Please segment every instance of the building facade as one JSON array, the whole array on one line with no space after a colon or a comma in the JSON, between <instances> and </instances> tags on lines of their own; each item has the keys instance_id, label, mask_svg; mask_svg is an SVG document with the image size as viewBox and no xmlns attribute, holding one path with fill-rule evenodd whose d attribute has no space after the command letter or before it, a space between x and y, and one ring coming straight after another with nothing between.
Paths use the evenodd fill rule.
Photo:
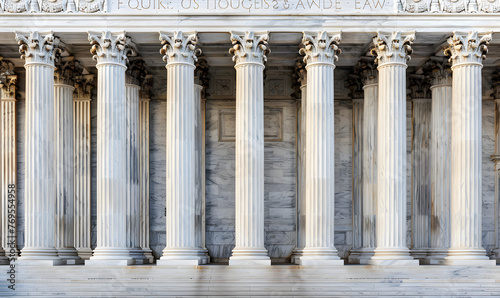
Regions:
<instances>
[{"instance_id":1,"label":"building facade","mask_svg":"<svg viewBox=\"0 0 500 298\"><path fill-rule=\"evenodd\" d=\"M300 281L314 281L314 272L367 278L363 268L393 279L395 275L440 276L443 284L466 280L467 274L453 275L454 270L500 277L496 264L500 257L500 151L500 37L500 0L438 1L261 0L103 1L5 0L0 17L0 144L1 242L0 261L8 268L16 267L23 294L32 293L30 286L42 284L43 270L55 270L56 280L69 287L58 292L75 294L68 285L84 285L82 280L109 269L125 289L136 267L142 277L152 273L157 278L179 274L183 283L209 269L225 283L238 268L255 275L276 274L289 282L299 282L294 275L309 274ZM219 294L246 295L263 289L235 287ZM315 292L308 288L300 294L349 294L332 290ZM6 289L16 282L8 272ZM445 288L428 292L451 294ZM210 293L210 288L186 295ZM37 290L54 293L49 287ZM500 288L493 280L491 290Z\"/></svg>"}]
</instances>

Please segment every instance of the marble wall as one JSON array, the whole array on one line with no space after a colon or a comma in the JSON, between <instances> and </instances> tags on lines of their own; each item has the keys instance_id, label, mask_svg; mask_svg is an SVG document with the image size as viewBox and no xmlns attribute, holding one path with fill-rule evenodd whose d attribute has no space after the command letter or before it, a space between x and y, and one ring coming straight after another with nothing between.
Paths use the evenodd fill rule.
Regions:
<instances>
[{"instance_id":1,"label":"marble wall","mask_svg":"<svg viewBox=\"0 0 500 298\"><path fill-rule=\"evenodd\" d=\"M280 87L283 82L289 86L292 84L288 77L292 70L288 69L271 69L267 76L274 79L274 86L266 86L266 106L275 109L282 109L282 141L265 142L265 207L266 245L274 262L284 262L288 260L296 241L295 194L295 174L296 102L289 97L292 92L291 87ZM227 261L234 244L234 141L219 141L219 109L234 107L234 98L230 91L209 90L213 95L206 102L206 244L213 261ZM335 244L344 259L352 245L352 184L351 180L352 166L352 103L348 98L343 78L348 72L337 68L335 86L336 95L335 110L335 190ZM151 177L150 210L150 244L155 256L159 257L165 244L165 125L166 105L164 100L152 100L150 107L151 126L150 131L150 173ZM489 157L494 151L494 105L492 100L483 100L483 245L489 252L494 246L494 180L493 163ZM18 241L20 250L24 242L24 94L22 70L19 70L21 80L20 97L17 105L18 161ZM96 224L96 132L96 101L91 102L92 132L92 243L95 248ZM411 178L410 173L411 151L411 103L408 103L407 115L408 181L407 237L409 247L411 243L411 199L410 192ZM222 76L226 81L219 81L222 87L231 85L231 71L227 71L228 75ZM286 79L278 79L278 72L286 72ZM275 119L268 123L277 123Z\"/></svg>"}]
</instances>

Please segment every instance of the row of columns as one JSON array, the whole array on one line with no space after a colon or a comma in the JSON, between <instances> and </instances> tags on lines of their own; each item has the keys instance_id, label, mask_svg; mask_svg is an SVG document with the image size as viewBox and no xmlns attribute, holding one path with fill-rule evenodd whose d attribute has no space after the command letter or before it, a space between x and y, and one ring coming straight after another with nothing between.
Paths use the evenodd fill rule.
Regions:
<instances>
[{"instance_id":1,"label":"row of columns","mask_svg":"<svg viewBox=\"0 0 500 298\"><path fill-rule=\"evenodd\" d=\"M406 69L415 33L377 33L372 52L376 57L377 70L367 64L359 66L364 75L364 104L356 119L364 119L359 131L362 136L361 157L362 189L356 192L362 199L357 208L362 210L362 232L354 252L359 262L380 265L416 265L406 244ZM88 264L132 264L151 259L146 236L141 237L141 216L147 216L147 198L140 199L138 194L147 192L147 186L139 186L139 176L148 175L138 154L140 144L139 121L147 117L146 105L140 104L140 88L126 80L127 60L135 51L133 43L124 33L88 34L98 71L97 150L97 246ZM70 210L86 210L89 206L72 197L83 190L67 189L73 168L68 166L72 159L71 144L62 142L72 134L64 129L73 122L67 119L73 88L63 81L54 85L54 62L60 51L59 40L51 34L42 36L35 32L27 36L17 34L27 73L26 100L26 243L19 260L61 261L72 262L78 258L72 226L81 223ZM452 132L449 145L451 153L442 151L446 137L439 139L431 156L431 167L437 180L450 174L450 199L448 209L443 189L431 195L437 219L431 225L444 225L450 212L450 248L443 262L449 264L487 263L481 243L481 67L490 34L481 38L474 32L467 35L453 34L445 51L451 57L453 74L451 109ZM334 244L334 67L339 53L340 33L304 33L301 51L305 64L301 79L303 94L301 112L301 153L299 191L299 237L293 260L300 265L343 265ZM158 265L196 265L209 262L199 228L202 203L197 173L201 171L198 131L200 126L200 88L195 87L194 76L195 64L200 53L196 34L159 34L167 70L167 100L166 245ZM264 245L264 214L263 73L268 47L268 34L231 33L233 59L237 73L236 174L236 246L230 259L230 265L270 265L270 260ZM432 237L441 256L445 242L439 228ZM437 154L450 155L450 173L444 173L447 164L437 164ZM433 106L432 125L448 121ZM449 90L436 84L433 91L437 98L449 96Z\"/></svg>"},{"instance_id":2,"label":"row of columns","mask_svg":"<svg viewBox=\"0 0 500 298\"><path fill-rule=\"evenodd\" d=\"M481 216L481 152L482 126L481 67L492 34L480 35L476 32L462 33L455 32L448 40L448 45L443 49L451 64L438 58L432 59L425 67L431 83L432 100L421 84L426 84L425 80L414 78L412 87L412 157L413 161L411 191L412 195L412 246L411 257L406 242L406 61L411 53L411 45L415 34L395 32L390 35L378 34L375 38L372 53L376 55L377 74L363 61L358 64L358 72L365 82L364 115L362 125L365 129L357 142L362 142L362 179L354 181L355 186L363 189L362 195L353 198L361 206L362 227L357 232L363 236L350 257L350 262L366 264L407 265L417 264L416 258L425 264L478 265L492 265L496 261L489 260L482 245ZM368 94L366 80L370 75L378 79L378 95ZM368 131L376 126L376 145L369 140L375 134ZM373 166L372 152L375 147L375 164L376 174L372 172ZM376 109L370 106L374 97L378 101ZM371 207L374 202L377 207L374 213ZM371 186L371 181L377 181L375 188ZM376 115L377 121L369 121ZM375 236L375 242L369 241ZM365 243L370 247L367 251Z\"/></svg>"}]
</instances>

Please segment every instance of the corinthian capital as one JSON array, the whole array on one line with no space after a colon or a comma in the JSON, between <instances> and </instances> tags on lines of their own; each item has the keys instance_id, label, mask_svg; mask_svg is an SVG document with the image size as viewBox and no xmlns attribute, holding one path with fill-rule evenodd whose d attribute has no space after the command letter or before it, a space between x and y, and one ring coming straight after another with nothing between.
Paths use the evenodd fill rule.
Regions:
<instances>
[{"instance_id":1,"label":"corinthian capital","mask_svg":"<svg viewBox=\"0 0 500 298\"><path fill-rule=\"evenodd\" d=\"M493 34L489 33L479 35L477 31L473 31L466 33L454 32L452 36L447 39L448 45L444 50L445 55L450 57L450 62L454 65L462 63L469 63L482 64L482 60L486 58L488 50L487 46L491 40Z\"/></svg>"},{"instance_id":2,"label":"corinthian capital","mask_svg":"<svg viewBox=\"0 0 500 298\"><path fill-rule=\"evenodd\" d=\"M25 64L36 63L42 63L52 65L54 65L54 61L56 56L60 55L63 46L59 39L60 38L55 37L52 32L42 35L38 31L34 31L27 35L22 34L16 32L16 39L19 45L19 50L22 59L25 59Z\"/></svg>"},{"instance_id":3,"label":"corinthian capital","mask_svg":"<svg viewBox=\"0 0 500 298\"><path fill-rule=\"evenodd\" d=\"M86 74L88 75L81 75L76 77L75 79L74 88L75 86L74 94L74 98L77 100L90 100L92 95L92 91L95 87L95 75L91 74Z\"/></svg>"},{"instance_id":4,"label":"corinthian capital","mask_svg":"<svg viewBox=\"0 0 500 298\"><path fill-rule=\"evenodd\" d=\"M195 62L197 62L197 56L201 54L201 49L198 48L198 38L196 33L191 34L185 37L181 31L174 31L173 34L164 33L160 32L160 37L159 37L162 47L159 52L163 55L163 61L167 62L167 65L171 63L186 63L194 65Z\"/></svg>"},{"instance_id":5,"label":"corinthian capital","mask_svg":"<svg viewBox=\"0 0 500 298\"><path fill-rule=\"evenodd\" d=\"M325 63L334 64L334 62L338 60L338 56L341 52L338 46L340 42L341 38L341 33L337 33L331 34L325 31L319 31L316 36L312 33L304 32L302 40L303 47L299 51L300 55L305 55L304 62L308 64L317 63Z\"/></svg>"},{"instance_id":6,"label":"corinthian capital","mask_svg":"<svg viewBox=\"0 0 500 298\"><path fill-rule=\"evenodd\" d=\"M375 61L379 66L386 63L399 63L406 64L406 61L411 59L412 50L411 46L415 38L415 32L411 32L403 34L399 31L396 31L389 34L386 34L379 32L377 34L373 39L374 46L371 50L372 55L376 56Z\"/></svg>"},{"instance_id":7,"label":"corinthian capital","mask_svg":"<svg viewBox=\"0 0 500 298\"><path fill-rule=\"evenodd\" d=\"M271 52L268 45L269 36L267 32L261 35L257 35L257 37L253 31L248 31L242 36L241 36L231 31L231 41L233 45L229 52L229 53L233 55L233 60L236 64L250 62L259 63L263 63L267 62L267 57L265 56Z\"/></svg>"},{"instance_id":8,"label":"corinthian capital","mask_svg":"<svg viewBox=\"0 0 500 298\"><path fill-rule=\"evenodd\" d=\"M74 81L76 77L82 75L83 69L80 64L78 60L76 60L74 56L69 56L67 57L61 57L55 61L55 66L56 68L54 72L54 80L55 84L63 84L72 86L74 85Z\"/></svg>"},{"instance_id":9,"label":"corinthian capital","mask_svg":"<svg viewBox=\"0 0 500 298\"><path fill-rule=\"evenodd\" d=\"M88 32L88 39L92 46L90 51L94 58L99 64L104 63L110 63L119 64L125 66L129 56L132 56L136 54L135 45L128 36L125 35L125 32L115 33L111 33L110 31L106 31L101 34Z\"/></svg>"},{"instance_id":10,"label":"corinthian capital","mask_svg":"<svg viewBox=\"0 0 500 298\"><path fill-rule=\"evenodd\" d=\"M452 85L452 75L451 66L447 59L443 58L435 57L431 57L431 60L427 61L424 66L424 72L427 74L432 85Z\"/></svg>"},{"instance_id":11,"label":"corinthian capital","mask_svg":"<svg viewBox=\"0 0 500 298\"><path fill-rule=\"evenodd\" d=\"M2 74L0 76L0 99L3 100L15 100L17 87L17 75L11 74L8 75Z\"/></svg>"},{"instance_id":12,"label":"corinthian capital","mask_svg":"<svg viewBox=\"0 0 500 298\"><path fill-rule=\"evenodd\" d=\"M431 99L431 94L430 87L431 87L427 79L428 78L427 74L423 74L425 75L410 75L410 83L408 87L409 91L410 91L408 95L409 95L410 99Z\"/></svg>"},{"instance_id":13,"label":"corinthian capital","mask_svg":"<svg viewBox=\"0 0 500 298\"><path fill-rule=\"evenodd\" d=\"M130 60L127 66L126 75L126 82L129 84L133 84L139 86L141 86L146 76L150 73L144 60L140 59L133 59L135 60Z\"/></svg>"},{"instance_id":14,"label":"corinthian capital","mask_svg":"<svg viewBox=\"0 0 500 298\"><path fill-rule=\"evenodd\" d=\"M366 60L364 59L359 61L358 62L354 68L354 73L360 77L362 81L363 85L377 84L378 82L378 72L375 64L373 60L373 59Z\"/></svg>"}]
</instances>

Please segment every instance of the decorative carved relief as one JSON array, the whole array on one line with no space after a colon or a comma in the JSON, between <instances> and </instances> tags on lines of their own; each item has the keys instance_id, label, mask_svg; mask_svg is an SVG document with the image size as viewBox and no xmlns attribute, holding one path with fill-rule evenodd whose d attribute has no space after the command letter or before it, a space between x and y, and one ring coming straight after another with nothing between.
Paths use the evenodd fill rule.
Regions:
<instances>
[{"instance_id":1,"label":"decorative carved relief","mask_svg":"<svg viewBox=\"0 0 500 298\"><path fill-rule=\"evenodd\" d=\"M316 36L304 32L302 41L303 47L299 51L300 54L305 56L303 61L308 64L315 63L329 63L334 64L334 62L338 60L338 55L342 52L338 46L342 37L340 33L333 34L331 37L328 32L324 31L319 31Z\"/></svg>"},{"instance_id":2,"label":"decorative carved relief","mask_svg":"<svg viewBox=\"0 0 500 298\"><path fill-rule=\"evenodd\" d=\"M0 86L1 94L0 98L4 100L6 99L15 100L16 96L17 84L18 80L17 79L17 75L13 74L5 74L3 72L0 76Z\"/></svg>"},{"instance_id":3,"label":"decorative carved relief","mask_svg":"<svg viewBox=\"0 0 500 298\"><path fill-rule=\"evenodd\" d=\"M16 39L19 45L19 51L21 55L21 59L25 59L27 63L45 63L49 64L54 65L55 56L59 56L62 49L62 45L60 42L59 38L55 37L52 33L45 35L40 35L38 31L33 31L27 36L22 35L24 34L16 33Z\"/></svg>"},{"instance_id":4,"label":"decorative carved relief","mask_svg":"<svg viewBox=\"0 0 500 298\"><path fill-rule=\"evenodd\" d=\"M231 35L231 41L233 45L229 52L233 56L233 60L236 64L241 63L248 62L263 63L267 62L267 55L271 52L268 46L269 34L264 34L256 37L254 31L246 31L243 37L242 37L232 32Z\"/></svg>"},{"instance_id":5,"label":"decorative carved relief","mask_svg":"<svg viewBox=\"0 0 500 298\"><path fill-rule=\"evenodd\" d=\"M283 141L283 108L276 108L264 107L264 142L279 142ZM224 108L219 110L219 141L224 142L234 142L236 137L235 133L236 113L236 108Z\"/></svg>"},{"instance_id":6,"label":"decorative carved relief","mask_svg":"<svg viewBox=\"0 0 500 298\"><path fill-rule=\"evenodd\" d=\"M64 12L62 11L69 12L73 12L76 10L76 6L74 0L41 0L41 4L40 7L43 12L53 13Z\"/></svg>"},{"instance_id":7,"label":"decorative carved relief","mask_svg":"<svg viewBox=\"0 0 500 298\"><path fill-rule=\"evenodd\" d=\"M28 11L30 7L31 1L32 0L5 0L3 4L3 10L7 12L14 13L20 13Z\"/></svg>"},{"instance_id":8,"label":"decorative carved relief","mask_svg":"<svg viewBox=\"0 0 500 298\"><path fill-rule=\"evenodd\" d=\"M114 34L109 31L104 31L101 35L94 33L89 33L88 38L92 47L90 51L93 56L93 59L98 61L98 63L103 62L110 62L125 65L128 60L128 56L136 55L135 46L129 37L125 35L125 32Z\"/></svg>"},{"instance_id":9,"label":"decorative carved relief","mask_svg":"<svg viewBox=\"0 0 500 298\"><path fill-rule=\"evenodd\" d=\"M105 0L78 0L78 10L81 12L88 13L103 12L107 12L106 5L107 4Z\"/></svg>"},{"instance_id":10,"label":"decorative carved relief","mask_svg":"<svg viewBox=\"0 0 500 298\"><path fill-rule=\"evenodd\" d=\"M408 0L404 1L404 9L406 12L413 13L419 13L426 12L430 11L430 8L431 0Z\"/></svg>"},{"instance_id":11,"label":"decorative carved relief","mask_svg":"<svg viewBox=\"0 0 500 298\"><path fill-rule=\"evenodd\" d=\"M372 55L376 56L375 62L379 65L386 63L402 63L406 64L406 61L411 59L412 50L411 46L415 38L415 33L413 32L403 35L400 31L392 32L390 36L379 32L377 34L373 39L374 46L371 50Z\"/></svg>"},{"instance_id":12,"label":"decorative carved relief","mask_svg":"<svg viewBox=\"0 0 500 298\"><path fill-rule=\"evenodd\" d=\"M479 12L488 13L496 13L500 12L500 0L402 0L400 7L400 11L411 13L424 13L428 12L451 13L475 13Z\"/></svg>"},{"instance_id":13,"label":"decorative carved relief","mask_svg":"<svg viewBox=\"0 0 500 298\"><path fill-rule=\"evenodd\" d=\"M455 32L452 36L448 38L448 46L443 50L446 56L450 57L449 61L454 64L461 63L482 63L482 60L486 58L488 50L487 46L491 40L492 34L488 33L481 36L479 36L477 31L472 31L466 34L462 34Z\"/></svg>"},{"instance_id":14,"label":"decorative carved relief","mask_svg":"<svg viewBox=\"0 0 500 298\"><path fill-rule=\"evenodd\" d=\"M198 48L198 39L196 34L192 34L185 37L181 31L175 31L170 35L160 32L160 40L162 47L159 52L163 55L163 61L170 63L182 62L187 63L193 64L198 61L197 56L201 54L201 49Z\"/></svg>"},{"instance_id":15,"label":"decorative carved relief","mask_svg":"<svg viewBox=\"0 0 500 298\"><path fill-rule=\"evenodd\" d=\"M64 84L72 86L74 85L76 77L81 76L83 69L78 60L76 60L74 56L69 56L67 57L62 57L56 60L55 63L54 79L56 84Z\"/></svg>"}]
</instances>

